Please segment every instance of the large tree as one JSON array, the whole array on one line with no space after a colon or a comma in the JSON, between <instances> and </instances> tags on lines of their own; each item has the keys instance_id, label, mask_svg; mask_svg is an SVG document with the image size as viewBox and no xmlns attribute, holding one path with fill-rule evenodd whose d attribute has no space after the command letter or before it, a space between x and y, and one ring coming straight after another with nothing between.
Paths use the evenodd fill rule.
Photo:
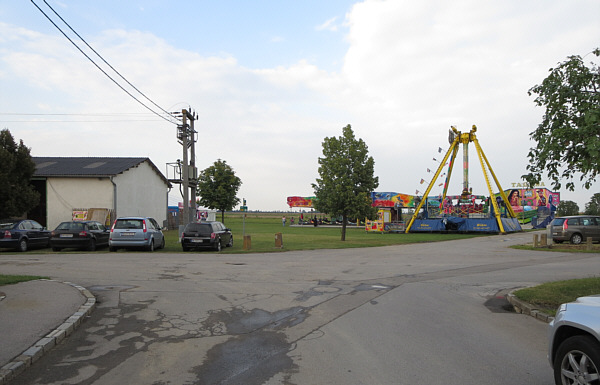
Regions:
<instances>
[{"instance_id":1,"label":"large tree","mask_svg":"<svg viewBox=\"0 0 600 385\"><path fill-rule=\"evenodd\" d=\"M535 104L546 108L542 121L530 136L538 145L531 149L528 155L530 163L526 168L530 173L522 176L532 185L539 184L544 171L552 181L552 185L556 190L560 189L562 181L566 181L565 187L573 192L575 186L574 181L575 174L579 174L584 188L589 189L600 172L600 68L591 61L587 66L581 56L570 56L567 60L550 69L548 77L540 84L529 89L529 95L536 95ZM597 57L600 56L600 49L596 48L591 54Z\"/></svg>"},{"instance_id":2,"label":"large tree","mask_svg":"<svg viewBox=\"0 0 600 385\"><path fill-rule=\"evenodd\" d=\"M589 202L585 204L585 214L590 215L600 215L600 193L595 193L591 198Z\"/></svg>"},{"instance_id":3,"label":"large tree","mask_svg":"<svg viewBox=\"0 0 600 385\"><path fill-rule=\"evenodd\" d=\"M559 216L565 216L578 215L579 213L579 207L576 202L570 201L571 200L567 200L565 201L561 201L557 207L557 210L556 215Z\"/></svg>"},{"instance_id":4,"label":"large tree","mask_svg":"<svg viewBox=\"0 0 600 385\"><path fill-rule=\"evenodd\" d=\"M224 212L233 209L240 200L236 196L237 192L242 184L241 179L235 175L234 169L223 160L218 159L213 165L207 168L200 173L197 190L198 200L201 206L221 211L221 220L224 224Z\"/></svg>"},{"instance_id":5,"label":"large tree","mask_svg":"<svg viewBox=\"0 0 600 385\"><path fill-rule=\"evenodd\" d=\"M30 149L25 146L21 139L17 145L13 137L8 129L3 129L0 133L0 219L5 218L21 216L25 214L39 203L39 194L30 183L32 177L35 171L35 164L32 159L30 153Z\"/></svg>"},{"instance_id":6,"label":"large tree","mask_svg":"<svg viewBox=\"0 0 600 385\"><path fill-rule=\"evenodd\" d=\"M379 186L378 177L374 176L374 159L368 155L368 147L362 139L356 139L350 125L346 125L343 129L343 135L339 137L326 137L323 142L323 157L318 158L319 167L318 171L320 177L312 185L316 198L314 202L315 208L320 211L335 216L342 216L342 227L341 240L345 241L347 218L374 218L376 210L372 205L371 192Z\"/></svg>"}]
</instances>

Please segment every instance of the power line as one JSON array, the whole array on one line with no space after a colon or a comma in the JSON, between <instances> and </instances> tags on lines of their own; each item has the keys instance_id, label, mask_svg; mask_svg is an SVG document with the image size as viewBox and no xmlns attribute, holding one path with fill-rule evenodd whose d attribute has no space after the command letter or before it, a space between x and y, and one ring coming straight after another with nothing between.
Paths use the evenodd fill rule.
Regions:
<instances>
[{"instance_id":1,"label":"power line","mask_svg":"<svg viewBox=\"0 0 600 385\"><path fill-rule=\"evenodd\" d=\"M116 85L137 102L156 115L172 124L179 124L179 122L171 120L172 118L168 112L163 109L151 100L128 81L105 60L78 34L71 28L45 0L44 2L63 22L65 24L98 56L114 71L124 80L139 93L156 106L171 117L170 119L160 114L138 99L132 93L127 90L112 77L103 69L72 40L37 4L32 0L30 0L34 5L61 33L69 41L92 63L106 76Z\"/></svg>"}]
</instances>

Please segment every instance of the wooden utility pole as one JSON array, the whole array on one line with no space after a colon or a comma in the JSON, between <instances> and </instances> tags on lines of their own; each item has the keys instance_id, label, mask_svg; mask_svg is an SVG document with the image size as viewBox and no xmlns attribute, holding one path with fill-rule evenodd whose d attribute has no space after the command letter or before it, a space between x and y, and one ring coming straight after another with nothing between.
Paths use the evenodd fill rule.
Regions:
<instances>
[{"instance_id":1,"label":"wooden utility pole","mask_svg":"<svg viewBox=\"0 0 600 385\"><path fill-rule=\"evenodd\" d=\"M178 136L181 142L183 148L182 171L183 197L183 209L180 224L184 226L194 220L193 214L195 214L195 195L197 184L197 170L195 166L195 134L194 125L195 115L183 108L182 113L182 125ZM193 206L194 210L190 210L190 199L194 202ZM190 188L192 188L193 195L190 198ZM188 158L188 148L190 148L190 155ZM187 123L189 119L190 124Z\"/></svg>"}]
</instances>

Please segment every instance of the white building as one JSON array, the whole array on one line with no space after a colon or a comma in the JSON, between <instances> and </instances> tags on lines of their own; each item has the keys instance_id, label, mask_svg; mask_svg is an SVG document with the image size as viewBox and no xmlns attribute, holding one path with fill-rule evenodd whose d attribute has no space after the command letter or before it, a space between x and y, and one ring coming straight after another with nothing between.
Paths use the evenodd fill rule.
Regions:
<instances>
[{"instance_id":1,"label":"white building","mask_svg":"<svg viewBox=\"0 0 600 385\"><path fill-rule=\"evenodd\" d=\"M31 182L41 194L40 206L29 213L28 218L36 220L49 229L54 229L60 222L73 220L73 217L104 220L108 224L117 217L130 216L144 216L153 217L161 226L167 218L167 201L168 191L171 186L168 180L148 158L75 157L32 157L37 167Z\"/></svg>"}]
</instances>

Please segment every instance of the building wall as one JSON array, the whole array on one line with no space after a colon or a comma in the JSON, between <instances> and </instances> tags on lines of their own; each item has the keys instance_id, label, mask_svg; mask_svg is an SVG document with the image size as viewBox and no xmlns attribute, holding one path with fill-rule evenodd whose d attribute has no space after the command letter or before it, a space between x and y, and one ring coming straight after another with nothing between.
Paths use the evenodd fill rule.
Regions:
<instances>
[{"instance_id":1,"label":"building wall","mask_svg":"<svg viewBox=\"0 0 600 385\"><path fill-rule=\"evenodd\" d=\"M132 216L144 216L153 217L161 226L166 219L167 207L167 197L168 187L166 183L149 164L148 162L144 162L139 165L126 171L122 174L116 175L113 180L117 186L117 202L116 213L117 217Z\"/></svg>"},{"instance_id":2,"label":"building wall","mask_svg":"<svg viewBox=\"0 0 600 385\"><path fill-rule=\"evenodd\" d=\"M107 208L111 210L115 208L114 201L114 186L109 177L103 178L74 177L68 178L49 177L46 182L47 196L47 228L53 230L60 222L72 220L73 209ZM161 226L166 219L168 185L146 161L112 178L117 187L116 200L116 217L131 216L147 216L155 218Z\"/></svg>"},{"instance_id":3,"label":"building wall","mask_svg":"<svg viewBox=\"0 0 600 385\"><path fill-rule=\"evenodd\" d=\"M113 209L113 186L109 178L47 178L46 186L47 194L47 228L53 230L60 222L72 220L72 211L76 208L102 208Z\"/></svg>"}]
</instances>

